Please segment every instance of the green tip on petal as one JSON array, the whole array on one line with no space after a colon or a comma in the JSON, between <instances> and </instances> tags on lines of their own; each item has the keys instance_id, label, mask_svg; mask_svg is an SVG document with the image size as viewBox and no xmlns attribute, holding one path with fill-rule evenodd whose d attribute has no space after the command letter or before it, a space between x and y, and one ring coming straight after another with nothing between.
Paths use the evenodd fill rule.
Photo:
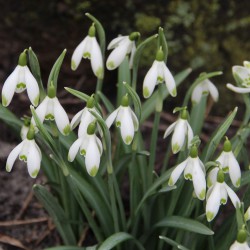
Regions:
<instances>
[{"instance_id":1,"label":"green tip on petal","mask_svg":"<svg viewBox=\"0 0 250 250\"><path fill-rule=\"evenodd\" d=\"M20 84L19 82L16 86L16 87L18 90L22 90L26 88L26 84L21 82Z\"/></svg>"},{"instance_id":2,"label":"green tip on petal","mask_svg":"<svg viewBox=\"0 0 250 250\"><path fill-rule=\"evenodd\" d=\"M27 162L27 157L24 155L20 155L19 158L21 161Z\"/></svg>"},{"instance_id":3,"label":"green tip on petal","mask_svg":"<svg viewBox=\"0 0 250 250\"><path fill-rule=\"evenodd\" d=\"M168 182L168 184L169 186L173 186L174 184L172 177L171 176Z\"/></svg>"},{"instance_id":4,"label":"green tip on petal","mask_svg":"<svg viewBox=\"0 0 250 250\"><path fill-rule=\"evenodd\" d=\"M115 68L115 65L113 61L109 61L108 63L107 61L107 67L110 71L111 70Z\"/></svg>"},{"instance_id":5,"label":"green tip on petal","mask_svg":"<svg viewBox=\"0 0 250 250\"><path fill-rule=\"evenodd\" d=\"M86 154L86 152L83 148L80 152L81 155L85 156Z\"/></svg>"},{"instance_id":6,"label":"green tip on petal","mask_svg":"<svg viewBox=\"0 0 250 250\"><path fill-rule=\"evenodd\" d=\"M8 172L12 171L11 170L9 165L6 165L6 171Z\"/></svg>"},{"instance_id":7,"label":"green tip on petal","mask_svg":"<svg viewBox=\"0 0 250 250\"><path fill-rule=\"evenodd\" d=\"M144 98L148 98L150 95L149 91L147 87L144 87L143 90L143 94Z\"/></svg>"},{"instance_id":8,"label":"green tip on petal","mask_svg":"<svg viewBox=\"0 0 250 250\"><path fill-rule=\"evenodd\" d=\"M83 58L87 59L85 58L91 59L91 54L89 52L85 52L83 55Z\"/></svg>"},{"instance_id":9,"label":"green tip on petal","mask_svg":"<svg viewBox=\"0 0 250 250\"><path fill-rule=\"evenodd\" d=\"M229 168L230 167L226 166L222 168L224 173L228 173L229 172Z\"/></svg>"},{"instance_id":10,"label":"green tip on petal","mask_svg":"<svg viewBox=\"0 0 250 250\"><path fill-rule=\"evenodd\" d=\"M131 136L127 136L125 139L125 143L128 145L131 143L133 138Z\"/></svg>"},{"instance_id":11,"label":"green tip on petal","mask_svg":"<svg viewBox=\"0 0 250 250\"><path fill-rule=\"evenodd\" d=\"M33 101L34 106L37 107L39 103L39 100L40 96L38 94L37 96Z\"/></svg>"},{"instance_id":12,"label":"green tip on petal","mask_svg":"<svg viewBox=\"0 0 250 250\"><path fill-rule=\"evenodd\" d=\"M226 199L222 198L220 201L221 204L225 205L227 201Z\"/></svg>"},{"instance_id":13,"label":"green tip on petal","mask_svg":"<svg viewBox=\"0 0 250 250\"><path fill-rule=\"evenodd\" d=\"M180 147L177 143L172 146L172 150L174 154L178 153L180 149Z\"/></svg>"},{"instance_id":14,"label":"green tip on petal","mask_svg":"<svg viewBox=\"0 0 250 250\"><path fill-rule=\"evenodd\" d=\"M199 195L199 199L202 200L204 200L206 195L206 191L204 188Z\"/></svg>"},{"instance_id":15,"label":"green tip on petal","mask_svg":"<svg viewBox=\"0 0 250 250\"><path fill-rule=\"evenodd\" d=\"M241 178L239 178L236 182L236 187L240 187L241 182Z\"/></svg>"},{"instance_id":16,"label":"green tip on petal","mask_svg":"<svg viewBox=\"0 0 250 250\"><path fill-rule=\"evenodd\" d=\"M171 94L172 94L173 97L176 97L177 96L177 92L176 88L174 89L173 89Z\"/></svg>"},{"instance_id":17,"label":"green tip on petal","mask_svg":"<svg viewBox=\"0 0 250 250\"><path fill-rule=\"evenodd\" d=\"M53 121L55 119L53 115L54 114L48 114L45 116L45 120L49 120Z\"/></svg>"},{"instance_id":18,"label":"green tip on petal","mask_svg":"<svg viewBox=\"0 0 250 250\"><path fill-rule=\"evenodd\" d=\"M209 189L213 184L210 178L207 179L207 185Z\"/></svg>"},{"instance_id":19,"label":"green tip on petal","mask_svg":"<svg viewBox=\"0 0 250 250\"><path fill-rule=\"evenodd\" d=\"M77 68L74 60L72 60L71 63L71 68L72 70L76 70L76 68Z\"/></svg>"},{"instance_id":20,"label":"green tip on petal","mask_svg":"<svg viewBox=\"0 0 250 250\"><path fill-rule=\"evenodd\" d=\"M192 181L192 176L189 172L188 174L184 175L184 177L187 181L188 180Z\"/></svg>"},{"instance_id":21,"label":"green tip on petal","mask_svg":"<svg viewBox=\"0 0 250 250\"><path fill-rule=\"evenodd\" d=\"M39 170L37 169L35 170L31 173L31 177L34 178L36 178L38 174Z\"/></svg>"},{"instance_id":22,"label":"green tip on petal","mask_svg":"<svg viewBox=\"0 0 250 250\"><path fill-rule=\"evenodd\" d=\"M8 105L8 101L4 95L2 95L2 105L5 107L9 106Z\"/></svg>"},{"instance_id":23,"label":"green tip on petal","mask_svg":"<svg viewBox=\"0 0 250 250\"><path fill-rule=\"evenodd\" d=\"M97 166L93 166L95 167L92 167L89 173L89 175L93 177L96 176L96 175L98 171L98 170Z\"/></svg>"},{"instance_id":24,"label":"green tip on petal","mask_svg":"<svg viewBox=\"0 0 250 250\"><path fill-rule=\"evenodd\" d=\"M119 121L118 121L114 124L116 124L116 127L120 127L121 126L121 122Z\"/></svg>"},{"instance_id":25,"label":"green tip on petal","mask_svg":"<svg viewBox=\"0 0 250 250\"><path fill-rule=\"evenodd\" d=\"M208 222L212 221L214 217L214 213L210 212L207 212L206 215Z\"/></svg>"},{"instance_id":26,"label":"green tip on petal","mask_svg":"<svg viewBox=\"0 0 250 250\"><path fill-rule=\"evenodd\" d=\"M68 125L63 129L63 133L64 135L68 135L71 131L70 125Z\"/></svg>"},{"instance_id":27,"label":"green tip on petal","mask_svg":"<svg viewBox=\"0 0 250 250\"><path fill-rule=\"evenodd\" d=\"M68 155L67 159L69 162L73 162L72 161L70 157L70 155Z\"/></svg>"},{"instance_id":28,"label":"green tip on petal","mask_svg":"<svg viewBox=\"0 0 250 250\"><path fill-rule=\"evenodd\" d=\"M96 75L98 79L103 79L103 68L101 67L99 67L95 74Z\"/></svg>"}]
</instances>

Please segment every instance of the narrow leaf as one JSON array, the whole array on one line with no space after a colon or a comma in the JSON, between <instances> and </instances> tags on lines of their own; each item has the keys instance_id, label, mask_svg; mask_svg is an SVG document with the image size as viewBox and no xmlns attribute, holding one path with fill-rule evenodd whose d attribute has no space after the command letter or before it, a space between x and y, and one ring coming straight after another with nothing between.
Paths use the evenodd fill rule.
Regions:
<instances>
[{"instance_id":1,"label":"narrow leaf","mask_svg":"<svg viewBox=\"0 0 250 250\"><path fill-rule=\"evenodd\" d=\"M180 244L173 240L167 237L163 236L159 236L159 239L163 240L170 245L177 248L178 249L185 250L189 250L189 249Z\"/></svg>"},{"instance_id":2,"label":"narrow leaf","mask_svg":"<svg viewBox=\"0 0 250 250\"><path fill-rule=\"evenodd\" d=\"M104 104L108 112L108 113L112 113L114 111L114 107L113 105L109 100L102 92L98 91L97 94L100 98L101 100Z\"/></svg>"}]
</instances>

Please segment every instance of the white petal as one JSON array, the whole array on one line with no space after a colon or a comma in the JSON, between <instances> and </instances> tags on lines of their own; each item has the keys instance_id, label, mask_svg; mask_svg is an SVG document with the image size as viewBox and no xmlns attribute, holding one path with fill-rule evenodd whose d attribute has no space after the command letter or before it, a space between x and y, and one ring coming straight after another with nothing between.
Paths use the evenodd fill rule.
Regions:
<instances>
[{"instance_id":1,"label":"white petal","mask_svg":"<svg viewBox=\"0 0 250 250\"><path fill-rule=\"evenodd\" d=\"M22 161L27 162L28 154L29 150L31 143L30 145L30 140L26 139L23 141L23 145L20 153L19 154L19 159Z\"/></svg>"},{"instance_id":2,"label":"white petal","mask_svg":"<svg viewBox=\"0 0 250 250\"><path fill-rule=\"evenodd\" d=\"M86 108L86 110L82 116L80 124L78 131L78 137L79 137L83 136L87 134L87 129L90 123L94 121L95 119L95 118Z\"/></svg>"},{"instance_id":3,"label":"white petal","mask_svg":"<svg viewBox=\"0 0 250 250\"><path fill-rule=\"evenodd\" d=\"M72 56L71 61L71 66L72 70L76 70L78 67L82 58L84 49L86 42L86 37L76 48Z\"/></svg>"},{"instance_id":4,"label":"white petal","mask_svg":"<svg viewBox=\"0 0 250 250\"><path fill-rule=\"evenodd\" d=\"M219 93L217 88L215 86L210 80L206 80L207 86L210 93L214 101L217 102L219 97Z\"/></svg>"},{"instance_id":5,"label":"white petal","mask_svg":"<svg viewBox=\"0 0 250 250\"><path fill-rule=\"evenodd\" d=\"M232 69L233 74L236 74L243 82L246 79L250 78L250 72L248 68L241 66L233 66Z\"/></svg>"},{"instance_id":6,"label":"white petal","mask_svg":"<svg viewBox=\"0 0 250 250\"><path fill-rule=\"evenodd\" d=\"M97 42L95 37L93 37L92 40L91 57L91 63L92 69L94 73L97 77L97 78L102 79L103 77L104 71L103 60L101 50L99 44Z\"/></svg>"},{"instance_id":7,"label":"white petal","mask_svg":"<svg viewBox=\"0 0 250 250\"><path fill-rule=\"evenodd\" d=\"M193 136L193 131L191 127L187 121L186 120L187 128L187 133L188 147L192 146L191 145L191 142L193 138L194 134Z\"/></svg>"},{"instance_id":8,"label":"white petal","mask_svg":"<svg viewBox=\"0 0 250 250\"><path fill-rule=\"evenodd\" d=\"M208 188L209 188L216 183L217 179L217 174L219 170L219 168L214 168L208 173L207 178L207 184Z\"/></svg>"},{"instance_id":9,"label":"white petal","mask_svg":"<svg viewBox=\"0 0 250 250\"><path fill-rule=\"evenodd\" d=\"M170 125L166 130L164 134L163 138L165 138L169 135L171 134L174 129L176 125L178 120L177 121Z\"/></svg>"},{"instance_id":10,"label":"white petal","mask_svg":"<svg viewBox=\"0 0 250 250\"><path fill-rule=\"evenodd\" d=\"M236 240L231 246L229 250L250 250L249 246L248 246L247 242L241 243L240 243Z\"/></svg>"},{"instance_id":11,"label":"white petal","mask_svg":"<svg viewBox=\"0 0 250 250\"><path fill-rule=\"evenodd\" d=\"M84 113L84 111L86 111L85 107L84 109L79 111L72 119L70 124L72 131L80 122L81 118Z\"/></svg>"},{"instance_id":12,"label":"white petal","mask_svg":"<svg viewBox=\"0 0 250 250\"><path fill-rule=\"evenodd\" d=\"M109 70L113 70L117 68L123 61L127 53L129 47L131 43L131 41L127 38L128 39L124 39L119 45L119 46L114 49L109 56L107 60L106 65Z\"/></svg>"},{"instance_id":13,"label":"white petal","mask_svg":"<svg viewBox=\"0 0 250 250\"><path fill-rule=\"evenodd\" d=\"M100 155L102 155L103 149L102 143L100 139L96 136L95 135L95 139L100 153Z\"/></svg>"},{"instance_id":14,"label":"white petal","mask_svg":"<svg viewBox=\"0 0 250 250\"><path fill-rule=\"evenodd\" d=\"M228 195L230 198L235 208L238 206L236 205L240 206L240 201L238 197L234 191L225 183L224 184L227 191Z\"/></svg>"},{"instance_id":15,"label":"white petal","mask_svg":"<svg viewBox=\"0 0 250 250\"><path fill-rule=\"evenodd\" d=\"M118 113L120 109L120 107L118 108L111 113L107 118L105 122L106 122L107 127L110 128L112 124L116 118Z\"/></svg>"},{"instance_id":16,"label":"white petal","mask_svg":"<svg viewBox=\"0 0 250 250\"><path fill-rule=\"evenodd\" d=\"M121 134L122 138L125 144L129 145L132 141L134 136L134 127L132 118L128 108L125 108L124 106L123 112L123 116L121 122L121 128L120 126Z\"/></svg>"},{"instance_id":17,"label":"white petal","mask_svg":"<svg viewBox=\"0 0 250 250\"><path fill-rule=\"evenodd\" d=\"M16 159L20 153L22 149L24 142L23 140L22 142L15 147L10 153L7 159L6 166L6 171L10 172L12 169L14 163Z\"/></svg>"},{"instance_id":18,"label":"white petal","mask_svg":"<svg viewBox=\"0 0 250 250\"><path fill-rule=\"evenodd\" d=\"M158 71L157 68L157 61L154 61L153 65L151 67L147 73L144 79L143 84L143 94L144 98L147 98L151 96L154 90L155 86L157 82Z\"/></svg>"},{"instance_id":19,"label":"white petal","mask_svg":"<svg viewBox=\"0 0 250 250\"><path fill-rule=\"evenodd\" d=\"M139 126L139 122L137 117L133 111L129 106L128 108L130 111L134 126L134 130L137 131L138 131Z\"/></svg>"},{"instance_id":20,"label":"white petal","mask_svg":"<svg viewBox=\"0 0 250 250\"><path fill-rule=\"evenodd\" d=\"M229 172L230 178L232 182L235 187L239 187L240 186L241 176L241 172L239 164L234 155L231 150L231 152L229 152Z\"/></svg>"},{"instance_id":21,"label":"white petal","mask_svg":"<svg viewBox=\"0 0 250 250\"><path fill-rule=\"evenodd\" d=\"M187 132L186 120L180 118L177 122L174 130L171 143L172 145L172 150L174 154L178 153L182 148L184 145L185 140Z\"/></svg>"},{"instance_id":22,"label":"white petal","mask_svg":"<svg viewBox=\"0 0 250 250\"><path fill-rule=\"evenodd\" d=\"M227 191L225 187L225 185L220 185L220 203L225 205L227 202L228 194L227 196Z\"/></svg>"},{"instance_id":23,"label":"white petal","mask_svg":"<svg viewBox=\"0 0 250 250\"><path fill-rule=\"evenodd\" d=\"M109 44L107 48L108 50L113 49L118 46L119 43L121 43L121 41L129 37L127 36L118 36L118 37L112 40Z\"/></svg>"},{"instance_id":24,"label":"white petal","mask_svg":"<svg viewBox=\"0 0 250 250\"><path fill-rule=\"evenodd\" d=\"M89 144L87 148L85 160L86 169L90 176L94 176L96 175L99 168L100 160L100 156L101 156L97 145L94 137L91 137L89 140Z\"/></svg>"},{"instance_id":25,"label":"white petal","mask_svg":"<svg viewBox=\"0 0 250 250\"><path fill-rule=\"evenodd\" d=\"M205 199L206 191L206 183L205 176L200 166L199 165L199 160L197 159L194 163L194 165L192 173L193 180L193 184L196 196L201 200L203 200Z\"/></svg>"},{"instance_id":26,"label":"white petal","mask_svg":"<svg viewBox=\"0 0 250 250\"><path fill-rule=\"evenodd\" d=\"M12 99L15 92L16 86L18 82L18 75L19 67L21 66L17 66L14 70L9 76L6 80L3 85L2 92L2 103L4 107L7 107L10 103Z\"/></svg>"},{"instance_id":27,"label":"white petal","mask_svg":"<svg viewBox=\"0 0 250 250\"><path fill-rule=\"evenodd\" d=\"M56 124L60 132L64 135L68 135L70 132L70 127L69 120L67 114L59 102L57 98L58 97L54 97L53 99L54 107L54 115Z\"/></svg>"},{"instance_id":28,"label":"white petal","mask_svg":"<svg viewBox=\"0 0 250 250\"><path fill-rule=\"evenodd\" d=\"M228 159L229 161L228 153L224 151L222 151L220 155L217 159L216 161L220 163L223 170L223 172L228 172L229 164Z\"/></svg>"},{"instance_id":29,"label":"white petal","mask_svg":"<svg viewBox=\"0 0 250 250\"><path fill-rule=\"evenodd\" d=\"M71 146L69 150L68 157L68 161L72 162L75 158L79 150L82 143L83 138L82 140L82 138L78 138Z\"/></svg>"},{"instance_id":30,"label":"white petal","mask_svg":"<svg viewBox=\"0 0 250 250\"><path fill-rule=\"evenodd\" d=\"M246 93L250 93L250 87L246 88L235 87L234 85L228 83L226 86L227 86L227 88L237 93L244 93L242 94Z\"/></svg>"},{"instance_id":31,"label":"white petal","mask_svg":"<svg viewBox=\"0 0 250 250\"><path fill-rule=\"evenodd\" d=\"M175 81L173 76L165 64L164 63L164 67L163 71L165 83L169 93L171 96L175 97L177 94L176 86Z\"/></svg>"},{"instance_id":32,"label":"white petal","mask_svg":"<svg viewBox=\"0 0 250 250\"><path fill-rule=\"evenodd\" d=\"M47 114L47 109L49 98L46 96L44 99L36 109L35 111L41 123L43 123L45 118L46 112ZM36 124L34 119L32 116L31 123L32 124L35 126L36 126Z\"/></svg>"},{"instance_id":33,"label":"white petal","mask_svg":"<svg viewBox=\"0 0 250 250\"><path fill-rule=\"evenodd\" d=\"M213 220L216 215L217 215L220 205L220 183L216 183L208 199L207 198L206 211L207 220L209 221Z\"/></svg>"},{"instance_id":34,"label":"white petal","mask_svg":"<svg viewBox=\"0 0 250 250\"><path fill-rule=\"evenodd\" d=\"M192 177L193 171L193 169L194 165L198 158L191 158L190 156L186 159L188 159L186 167L184 173L184 178L187 180L192 180L193 176Z\"/></svg>"},{"instance_id":35,"label":"white petal","mask_svg":"<svg viewBox=\"0 0 250 250\"><path fill-rule=\"evenodd\" d=\"M33 75L31 73L28 67L26 65L24 69L25 71L25 81L27 89L28 96L32 104L36 107L38 105L39 101L39 97L40 93L39 92L39 87L37 82Z\"/></svg>"},{"instance_id":36,"label":"white petal","mask_svg":"<svg viewBox=\"0 0 250 250\"><path fill-rule=\"evenodd\" d=\"M173 186L177 181L184 170L187 164L188 160L187 158L186 160L181 163L175 167L175 168L172 172L170 176L168 184L169 186Z\"/></svg>"},{"instance_id":37,"label":"white petal","mask_svg":"<svg viewBox=\"0 0 250 250\"><path fill-rule=\"evenodd\" d=\"M198 104L200 101L202 96L203 90L203 86L202 82L198 84L194 89L192 93L191 99L193 104Z\"/></svg>"},{"instance_id":38,"label":"white petal","mask_svg":"<svg viewBox=\"0 0 250 250\"><path fill-rule=\"evenodd\" d=\"M27 165L29 174L32 178L36 178L37 175L40 169L41 160L41 156L39 151L37 149L38 146L34 144L36 144L34 140L31 140L27 159Z\"/></svg>"}]
</instances>

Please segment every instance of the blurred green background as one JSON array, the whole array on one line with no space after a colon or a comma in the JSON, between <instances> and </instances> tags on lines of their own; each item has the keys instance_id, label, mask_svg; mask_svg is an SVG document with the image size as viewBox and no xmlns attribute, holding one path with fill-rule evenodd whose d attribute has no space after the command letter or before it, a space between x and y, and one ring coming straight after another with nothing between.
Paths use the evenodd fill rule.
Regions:
<instances>
[{"instance_id":1,"label":"blurred green background","mask_svg":"<svg viewBox=\"0 0 250 250\"><path fill-rule=\"evenodd\" d=\"M227 82L234 83L231 71L232 65L241 65L244 60L250 60L248 54L250 50L250 18L249 14L250 0L225 0L221 1L217 0L206 1L194 0L187 1L181 0L164 1L160 0L149 1L143 0L128 0L120 1L110 0L102 1L64 0L60 1L52 0L24 0L20 1L15 0L1 1L0 48L0 81L3 82L16 65L19 53L30 45L39 57L45 84L52 64L64 48L69 49L60 77L63 86L73 86L84 76L83 90L90 94L95 88L95 81L88 62L82 63L79 69L75 72L70 71L70 58L74 49L85 36L91 23L84 13L89 12L98 18L105 28L108 42L119 34L125 35L133 31L139 31L143 39L157 32L159 26L164 27L169 46L168 67L174 74L186 68L191 67L193 72L179 92L185 91L195 78L203 71L208 72L222 70L225 74L212 80L219 87L220 93L223 98L219 101L225 108L216 110L217 114L223 115L223 111L232 109L232 99L240 99L240 95L233 94L224 87ZM146 49L142 58L138 85L140 86L147 71L155 57L155 49L152 45ZM108 72L105 84L105 92L109 95L113 95L115 80Z\"/></svg>"}]
</instances>

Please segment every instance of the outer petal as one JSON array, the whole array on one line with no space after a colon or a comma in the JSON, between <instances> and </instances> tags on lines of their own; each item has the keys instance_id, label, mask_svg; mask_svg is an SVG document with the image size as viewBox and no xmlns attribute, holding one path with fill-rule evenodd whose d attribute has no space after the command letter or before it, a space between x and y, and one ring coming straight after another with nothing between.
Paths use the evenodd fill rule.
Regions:
<instances>
[{"instance_id":1,"label":"outer petal","mask_svg":"<svg viewBox=\"0 0 250 250\"><path fill-rule=\"evenodd\" d=\"M82 58L84 49L86 42L86 37L76 48L72 56L71 61L71 68L72 70L76 70L78 67Z\"/></svg>"},{"instance_id":2,"label":"outer petal","mask_svg":"<svg viewBox=\"0 0 250 250\"><path fill-rule=\"evenodd\" d=\"M154 61L153 65L151 67L147 73L144 79L143 84L143 94L144 98L147 98L151 96L154 90L155 86L157 82L158 71L157 68L157 61Z\"/></svg>"},{"instance_id":3,"label":"outer petal","mask_svg":"<svg viewBox=\"0 0 250 250\"><path fill-rule=\"evenodd\" d=\"M119 107L111 113L108 117L105 122L106 122L107 127L110 128L112 124L116 118L120 109L120 107Z\"/></svg>"},{"instance_id":4,"label":"outer petal","mask_svg":"<svg viewBox=\"0 0 250 250\"><path fill-rule=\"evenodd\" d=\"M132 141L134 136L134 127L132 118L128 108L124 108L123 116L121 122L121 128L120 126L121 134L122 138L125 144L129 145Z\"/></svg>"},{"instance_id":5,"label":"outer petal","mask_svg":"<svg viewBox=\"0 0 250 250\"><path fill-rule=\"evenodd\" d=\"M236 74L243 82L246 78L247 80L250 76L250 72L248 68L241 66L233 66L232 69L233 74Z\"/></svg>"},{"instance_id":6,"label":"outer petal","mask_svg":"<svg viewBox=\"0 0 250 250\"><path fill-rule=\"evenodd\" d=\"M240 206L240 201L238 197L234 191L225 183L224 184L227 191L228 195L230 198L235 208L238 206L236 205Z\"/></svg>"},{"instance_id":7,"label":"outer petal","mask_svg":"<svg viewBox=\"0 0 250 250\"><path fill-rule=\"evenodd\" d=\"M227 88L237 93L244 93L242 94L246 93L250 93L250 87L246 88L235 87L234 85L228 83L226 86L227 86Z\"/></svg>"},{"instance_id":8,"label":"outer petal","mask_svg":"<svg viewBox=\"0 0 250 250\"><path fill-rule=\"evenodd\" d=\"M163 71L164 77L164 78L169 94L174 97L178 94L177 93L175 81L172 74L171 73L165 64L164 65Z\"/></svg>"},{"instance_id":9,"label":"outer petal","mask_svg":"<svg viewBox=\"0 0 250 250\"><path fill-rule=\"evenodd\" d=\"M10 153L7 159L6 166L6 171L9 172L11 171L14 163L16 159L20 153L22 149L24 142L23 140L22 142L15 147Z\"/></svg>"},{"instance_id":10,"label":"outer petal","mask_svg":"<svg viewBox=\"0 0 250 250\"><path fill-rule=\"evenodd\" d=\"M205 176L200 166L199 167L199 162L198 157L194 164L192 175L193 179L193 184L196 196L201 200L204 200L206 195L206 183Z\"/></svg>"},{"instance_id":11,"label":"outer petal","mask_svg":"<svg viewBox=\"0 0 250 250\"><path fill-rule=\"evenodd\" d=\"M134 126L134 130L137 131L139 127L139 122L137 117L133 111L129 106L128 108L130 111Z\"/></svg>"},{"instance_id":12,"label":"outer petal","mask_svg":"<svg viewBox=\"0 0 250 250\"><path fill-rule=\"evenodd\" d=\"M26 65L24 69L25 71L25 81L27 89L28 96L32 104L36 107L38 105L39 101L39 96L40 96L38 83L37 82L33 75L31 73L28 67Z\"/></svg>"},{"instance_id":13,"label":"outer petal","mask_svg":"<svg viewBox=\"0 0 250 250\"><path fill-rule=\"evenodd\" d=\"M164 134L163 138L165 138L172 133L173 129L174 130L178 120L177 121L170 125L166 130Z\"/></svg>"},{"instance_id":14,"label":"outer petal","mask_svg":"<svg viewBox=\"0 0 250 250\"><path fill-rule=\"evenodd\" d=\"M249 246L248 246L247 242L241 243L240 243L237 241L235 241L231 246L229 250L250 250Z\"/></svg>"},{"instance_id":15,"label":"outer petal","mask_svg":"<svg viewBox=\"0 0 250 250\"><path fill-rule=\"evenodd\" d=\"M59 102L57 98L58 97L54 97L53 99L54 107L54 115L56 124L60 132L64 135L68 135L70 132L70 127L69 120L67 114Z\"/></svg>"},{"instance_id":16,"label":"outer petal","mask_svg":"<svg viewBox=\"0 0 250 250\"><path fill-rule=\"evenodd\" d=\"M108 50L113 49L119 45L120 42L121 44L122 40L123 40L129 37L127 36L118 36L118 37L112 40L109 44L107 48Z\"/></svg>"},{"instance_id":17,"label":"outer petal","mask_svg":"<svg viewBox=\"0 0 250 250\"><path fill-rule=\"evenodd\" d=\"M92 69L94 73L99 79L103 79L104 70L102 54L100 48L99 44L98 44L96 39L94 36L92 39L91 57L91 63Z\"/></svg>"},{"instance_id":18,"label":"outer petal","mask_svg":"<svg viewBox=\"0 0 250 250\"><path fill-rule=\"evenodd\" d=\"M219 93L217 88L215 86L210 80L206 80L207 87L214 101L217 102L219 97Z\"/></svg>"},{"instance_id":19,"label":"outer petal","mask_svg":"<svg viewBox=\"0 0 250 250\"><path fill-rule=\"evenodd\" d=\"M193 138L194 134L193 136L193 131L191 127L188 122L189 121L186 121L187 127L187 133L188 147L192 146L191 145L191 142Z\"/></svg>"},{"instance_id":20,"label":"outer petal","mask_svg":"<svg viewBox=\"0 0 250 250\"><path fill-rule=\"evenodd\" d=\"M215 167L217 168L213 168L208 174L207 179L207 184L208 188L209 188L216 183L217 179L217 175L219 170L219 168Z\"/></svg>"},{"instance_id":21,"label":"outer petal","mask_svg":"<svg viewBox=\"0 0 250 250\"><path fill-rule=\"evenodd\" d=\"M37 146L34 140L32 140L31 142L30 140L30 145L28 154L27 163L28 170L29 174L32 178L36 178L37 175L40 169L41 160L41 156L39 151L37 150Z\"/></svg>"},{"instance_id":22,"label":"outer petal","mask_svg":"<svg viewBox=\"0 0 250 250\"><path fill-rule=\"evenodd\" d=\"M234 155L231 150L231 152L229 152L229 172L230 178L232 182L235 187L239 187L240 186L241 178L241 172L239 164Z\"/></svg>"},{"instance_id":23,"label":"outer petal","mask_svg":"<svg viewBox=\"0 0 250 250\"><path fill-rule=\"evenodd\" d=\"M86 108L86 110L82 116L82 117L78 131L78 137L79 137L83 136L87 134L87 129L89 124L95 120L95 118Z\"/></svg>"},{"instance_id":24,"label":"outer petal","mask_svg":"<svg viewBox=\"0 0 250 250\"><path fill-rule=\"evenodd\" d=\"M224 151L222 151L222 152L219 157L218 157L216 161L217 161L221 164L223 171L224 172L228 172L229 166L229 160L228 153Z\"/></svg>"},{"instance_id":25,"label":"outer petal","mask_svg":"<svg viewBox=\"0 0 250 250\"><path fill-rule=\"evenodd\" d=\"M216 183L208 199L207 198L206 211L206 215L207 219L209 222L212 221L217 214L220 206L220 183Z\"/></svg>"},{"instance_id":26,"label":"outer petal","mask_svg":"<svg viewBox=\"0 0 250 250\"><path fill-rule=\"evenodd\" d=\"M203 86L202 82L198 84L194 89L192 93L191 99L193 104L196 104L200 102L202 96L203 90Z\"/></svg>"},{"instance_id":27,"label":"outer petal","mask_svg":"<svg viewBox=\"0 0 250 250\"><path fill-rule=\"evenodd\" d=\"M187 180L192 180L193 178L192 173L193 175L193 170L195 163L196 162L198 158L194 158L188 157L188 160L187 165L184 172L184 178Z\"/></svg>"},{"instance_id":28,"label":"outer petal","mask_svg":"<svg viewBox=\"0 0 250 250\"><path fill-rule=\"evenodd\" d=\"M89 144L87 148L85 160L85 163L87 171L89 174L89 175L94 177L97 173L99 168L100 160L101 155L100 154L99 150L94 137L91 137L89 141Z\"/></svg>"},{"instance_id":29,"label":"outer petal","mask_svg":"<svg viewBox=\"0 0 250 250\"><path fill-rule=\"evenodd\" d=\"M187 159L175 167L175 168L172 172L169 179L168 184L169 186L173 186L177 181L184 170L187 164L189 158Z\"/></svg>"},{"instance_id":30,"label":"outer petal","mask_svg":"<svg viewBox=\"0 0 250 250\"><path fill-rule=\"evenodd\" d=\"M70 124L72 131L80 122L81 118L84 113L84 111L87 109L83 108L85 109L79 111L72 119Z\"/></svg>"},{"instance_id":31,"label":"outer petal","mask_svg":"<svg viewBox=\"0 0 250 250\"><path fill-rule=\"evenodd\" d=\"M2 103L4 107L7 107L10 103L12 99L15 92L16 86L18 82L19 67L21 66L17 66L14 70L6 80L3 85L2 92Z\"/></svg>"},{"instance_id":32,"label":"outer petal","mask_svg":"<svg viewBox=\"0 0 250 250\"><path fill-rule=\"evenodd\" d=\"M177 122L173 133L172 140L172 150L174 154L178 153L182 148L184 145L185 139L187 132L186 120L180 118Z\"/></svg>"},{"instance_id":33,"label":"outer petal","mask_svg":"<svg viewBox=\"0 0 250 250\"><path fill-rule=\"evenodd\" d=\"M220 185L220 203L224 205L227 203L227 197L228 199L227 191L224 185Z\"/></svg>"},{"instance_id":34,"label":"outer petal","mask_svg":"<svg viewBox=\"0 0 250 250\"><path fill-rule=\"evenodd\" d=\"M47 109L49 98L46 96L44 100L42 102L36 109L36 111L35 109L37 115L41 122L42 124L45 118L46 112L47 114ZM31 122L35 127L36 125L34 118L32 116Z\"/></svg>"},{"instance_id":35,"label":"outer petal","mask_svg":"<svg viewBox=\"0 0 250 250\"><path fill-rule=\"evenodd\" d=\"M96 136L95 135L95 139L99 150L100 154L101 155L103 151L103 148L101 140Z\"/></svg>"},{"instance_id":36,"label":"outer petal","mask_svg":"<svg viewBox=\"0 0 250 250\"><path fill-rule=\"evenodd\" d=\"M78 138L71 146L69 150L68 157L68 161L72 162L75 158L77 154L82 143L83 138L82 140L82 138Z\"/></svg>"}]
</instances>

